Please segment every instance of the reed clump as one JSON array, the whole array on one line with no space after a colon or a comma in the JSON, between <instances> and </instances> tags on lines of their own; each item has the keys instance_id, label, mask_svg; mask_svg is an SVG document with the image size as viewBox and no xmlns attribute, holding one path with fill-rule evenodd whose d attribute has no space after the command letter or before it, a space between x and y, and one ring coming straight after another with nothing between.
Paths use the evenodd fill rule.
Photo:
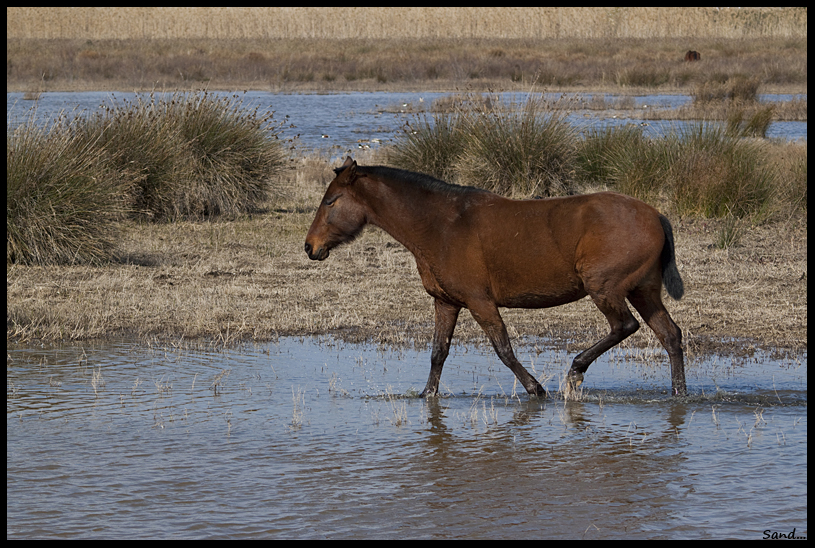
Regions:
<instances>
[{"instance_id":1,"label":"reed clump","mask_svg":"<svg viewBox=\"0 0 815 548\"><path fill-rule=\"evenodd\" d=\"M386 156L389 162L402 168L425 172L437 177L515 197L546 196L563 194L571 178L575 148L576 135L573 127L563 121L565 111L547 110L543 99L531 98L522 105L500 105L497 97L463 96L448 112L436 112L430 118L426 115L416 116L414 124L408 124Z\"/></svg>"},{"instance_id":2,"label":"reed clump","mask_svg":"<svg viewBox=\"0 0 815 548\"><path fill-rule=\"evenodd\" d=\"M497 110L482 116L464 117L465 124L462 129L466 136L464 148L456 163L459 181L464 185L478 186L503 195L521 197L562 195L566 192L573 177L572 171L574 163L576 134L574 127L564 121L564 111L546 110L543 102L531 97L520 109Z\"/></svg>"},{"instance_id":3,"label":"reed clump","mask_svg":"<svg viewBox=\"0 0 815 548\"><path fill-rule=\"evenodd\" d=\"M7 263L46 264L99 263L115 258L115 224L126 216L155 221L218 215L233 216L256 209L272 195L275 176L289 159L269 115L260 116L256 110L245 110L239 97L219 97L206 93L175 93L166 98L153 96L120 103L87 117L62 118L45 128L34 122L35 117L7 134Z\"/></svg>"},{"instance_id":4,"label":"reed clump","mask_svg":"<svg viewBox=\"0 0 815 548\"><path fill-rule=\"evenodd\" d=\"M109 260L113 255L118 232L118 222L127 210L126 197L135 180L132 170L119 170L112 168L116 160L113 152L105 150L94 140L86 138L78 128L79 121L62 117L47 128L30 121L7 133L7 263L32 264L97 264Z\"/></svg>"},{"instance_id":5,"label":"reed clump","mask_svg":"<svg viewBox=\"0 0 815 548\"><path fill-rule=\"evenodd\" d=\"M151 94L146 98L139 97L133 102L124 101L91 118L82 126L89 139L95 139L114 152L118 162L117 167L129 166L138 170L140 177L132 195L132 212L139 217L160 220L217 215L233 215L250 210L269 198L272 178L285 164L287 154L277 138L271 114L260 116L257 108L248 111L238 95L220 97L209 93L175 93L166 97Z\"/></svg>"},{"instance_id":6,"label":"reed clump","mask_svg":"<svg viewBox=\"0 0 815 548\"><path fill-rule=\"evenodd\" d=\"M408 122L397 137L397 144L388 149L388 162L405 169L422 172L447 181L454 180L457 176L454 164L463 152L465 147L465 135L464 128L466 114L460 110L456 109L451 112L439 112L428 115L417 116L412 122Z\"/></svg>"},{"instance_id":7,"label":"reed clump","mask_svg":"<svg viewBox=\"0 0 815 548\"><path fill-rule=\"evenodd\" d=\"M740 218L750 215L764 216L769 213L773 183L776 176L771 167L761 142L738 139L730 135L720 126L700 122L670 137L668 146L676 148L663 183L671 194L673 206L680 214L722 218L731 215Z\"/></svg>"},{"instance_id":8,"label":"reed clump","mask_svg":"<svg viewBox=\"0 0 815 548\"><path fill-rule=\"evenodd\" d=\"M395 166L431 174L452 182L485 188L503 195L519 198L564 195L600 189L609 189L633 196L681 215L764 219L777 215L789 215L806 209L806 166L799 161L779 165L773 160L778 154L771 144L760 140L742 138L750 129L707 122L694 124L660 138L646 137L641 126L610 127L586 131L582 139L558 113L565 112L560 105L549 105L531 96L520 109L494 103L486 110L483 101L469 99L447 113L419 114L388 152L387 161ZM785 149L798 150L800 145L787 144Z\"/></svg>"},{"instance_id":9,"label":"reed clump","mask_svg":"<svg viewBox=\"0 0 815 548\"><path fill-rule=\"evenodd\" d=\"M578 164L576 168L577 178L577 186L587 189L606 188L636 197L646 202L653 203L658 200L671 160L671 147L668 140L653 141L645 136L641 126L623 126L590 130L579 144Z\"/></svg>"}]
</instances>

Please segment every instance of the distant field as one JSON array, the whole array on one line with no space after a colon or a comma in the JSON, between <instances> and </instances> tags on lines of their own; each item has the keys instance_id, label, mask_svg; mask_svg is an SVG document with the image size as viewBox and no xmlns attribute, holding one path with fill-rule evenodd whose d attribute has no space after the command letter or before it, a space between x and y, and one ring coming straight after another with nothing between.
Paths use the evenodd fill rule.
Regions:
<instances>
[{"instance_id":1,"label":"distant field","mask_svg":"<svg viewBox=\"0 0 815 548\"><path fill-rule=\"evenodd\" d=\"M561 8L531 7L507 8L485 7L416 7L394 8L370 7L353 8L339 7L252 7L248 8L188 7L140 8L136 7L7 7L7 38L140 39L211 38L222 39L253 38L292 39L312 38L333 39L454 38L495 38L528 39L561 38L611 38L706 37L729 38L788 37L807 38L807 8L671 8L637 7L621 8L565 7Z\"/></svg>"}]
</instances>

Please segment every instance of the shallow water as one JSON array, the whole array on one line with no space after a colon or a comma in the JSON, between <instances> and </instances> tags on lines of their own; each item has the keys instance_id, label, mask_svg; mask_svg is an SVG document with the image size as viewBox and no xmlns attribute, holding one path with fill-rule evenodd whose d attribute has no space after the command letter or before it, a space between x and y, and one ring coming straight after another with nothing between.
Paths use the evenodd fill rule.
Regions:
<instances>
[{"instance_id":1,"label":"shallow water","mask_svg":"<svg viewBox=\"0 0 815 548\"><path fill-rule=\"evenodd\" d=\"M7 537L385 538L763 538L765 531L807 535L807 356L775 360L759 352L749 359L716 358L688 364L689 399L669 397L670 376L662 351L611 351L588 370L583 401L563 403L556 390L573 354L521 346L517 355L553 394L546 400L515 393L514 378L488 348L454 346L442 377L443 398L424 400L413 397L424 385L429 368L429 352L385 350L324 339L294 339L224 351L197 351L150 347L125 341L101 346L9 347L7 367Z\"/></svg>"},{"instance_id":2,"label":"shallow water","mask_svg":"<svg viewBox=\"0 0 815 548\"><path fill-rule=\"evenodd\" d=\"M258 106L261 112L274 111L276 120L285 121L282 138L293 139L294 146L302 151L325 150L334 158L358 151L358 147L375 147L392 140L408 121L414 120L414 111L427 108L433 100L450 94L440 93L362 92L319 94L285 94L251 91L243 95L245 107ZM100 106L134 100L137 94L117 92L51 92L42 94L37 102L23 100L23 93L7 93L7 126L14 127L30 116L29 109L36 106L35 116L44 123L55 118L62 111L79 114L96 112ZM566 117L568 121L579 128L592 128L639 123L643 120L627 118L626 111L615 111L616 116L612 118L607 111L575 111ZM793 140L807 140L807 122L776 121L770 124L766 137ZM641 108L645 105L657 109L676 108L691 100L687 95L647 95L634 97L635 108ZM675 129L683 128L688 122L668 120L648 120L643 129L648 136L660 137ZM523 103L527 94L503 93L501 98L508 103ZM591 99L592 94L564 94L546 93L546 99L554 101L563 96ZM783 101L793 99L792 95L761 95L760 101ZM612 94L602 94L610 104L619 97ZM217 95L229 95L222 92Z\"/></svg>"}]
</instances>

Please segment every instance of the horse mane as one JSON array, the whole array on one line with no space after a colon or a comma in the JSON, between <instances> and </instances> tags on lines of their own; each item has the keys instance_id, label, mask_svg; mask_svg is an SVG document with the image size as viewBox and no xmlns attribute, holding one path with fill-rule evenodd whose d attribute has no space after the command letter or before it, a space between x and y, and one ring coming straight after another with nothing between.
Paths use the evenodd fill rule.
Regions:
<instances>
[{"instance_id":1,"label":"horse mane","mask_svg":"<svg viewBox=\"0 0 815 548\"><path fill-rule=\"evenodd\" d=\"M485 190L475 187L458 185L446 182L426 174L385 166L361 166L357 165L357 172L362 175L372 175L388 180L406 184L433 192L456 193L486 192ZM341 169L335 171L339 172Z\"/></svg>"}]
</instances>

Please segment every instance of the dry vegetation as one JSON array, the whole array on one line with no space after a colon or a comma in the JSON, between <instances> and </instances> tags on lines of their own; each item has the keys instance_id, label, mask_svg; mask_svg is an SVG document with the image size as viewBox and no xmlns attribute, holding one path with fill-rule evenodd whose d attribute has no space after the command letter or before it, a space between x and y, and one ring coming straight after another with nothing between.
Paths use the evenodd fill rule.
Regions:
<instances>
[{"instance_id":1,"label":"dry vegetation","mask_svg":"<svg viewBox=\"0 0 815 548\"><path fill-rule=\"evenodd\" d=\"M134 8L126 7L7 7L7 38L153 39L176 38L269 38L282 39L305 38L365 39L416 38L629 38L684 37L750 38L770 36L806 37L807 8L653 8L645 7L611 8L579 7L567 8L525 7L510 8L447 7L359 8L337 7L263 7L245 8L199 7Z\"/></svg>"},{"instance_id":2,"label":"dry vegetation","mask_svg":"<svg viewBox=\"0 0 815 548\"><path fill-rule=\"evenodd\" d=\"M205 340L219 345L245 340L269 340L278 336L329 333L351 340L369 340L385 344L428 345L432 334L432 301L423 290L411 254L379 230L366 230L356 243L337 249L327 262L310 262L302 250L305 233L331 173L324 158L307 159L290 175L292 188L288 201L275 204L269 211L231 221L126 225L121 263L105 266L46 267L10 265L7 270L7 338L12 339L80 339L128 336L175 341ZM806 293L806 218L796 217L761 226L744 228L739 243L722 250L716 244L725 221L674 218L678 261L687 291L682 301L666 303L684 333L688 352L752 351L756 347L801 351L806 349L807 302ZM587 298L566 306L539 311L504 310L511 335L542 344L565 344L581 348L603 336L607 328L604 318ZM485 341L480 330L467 313L462 315L455 339ZM642 329L628 344L659 346L649 329Z\"/></svg>"},{"instance_id":3,"label":"dry vegetation","mask_svg":"<svg viewBox=\"0 0 815 548\"><path fill-rule=\"evenodd\" d=\"M60 90L126 90L207 86L211 89L332 90L419 89L423 90L486 89L528 89L531 84L562 89L684 89L705 81L724 81L733 76L759 77L764 92L773 89L800 92L807 88L806 9L620 8L7 8L7 89L33 93ZM683 63L684 53L691 48L702 52L702 62Z\"/></svg>"}]
</instances>

